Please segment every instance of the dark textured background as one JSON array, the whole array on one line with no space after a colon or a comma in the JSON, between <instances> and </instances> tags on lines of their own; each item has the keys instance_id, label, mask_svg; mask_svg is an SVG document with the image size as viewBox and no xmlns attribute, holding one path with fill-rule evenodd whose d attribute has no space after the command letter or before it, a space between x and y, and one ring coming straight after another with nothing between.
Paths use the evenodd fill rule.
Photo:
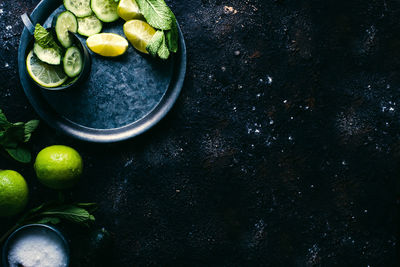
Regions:
<instances>
[{"instance_id":1,"label":"dark textured background","mask_svg":"<svg viewBox=\"0 0 400 267\"><path fill-rule=\"evenodd\" d=\"M74 200L99 202L96 226L105 226L115 236L115 244L109 255L114 266L178 265L246 266L399 266L398 238L399 234L400 86L400 1L351 1L195 0L191 1L177 0L168 2L177 16L185 36L188 53L188 69L184 88L174 108L163 121L149 132L135 139L118 144L102 145L83 143L63 136L42 123L31 143L34 154L47 145L62 144L73 146L82 154L86 165L81 183L66 195ZM0 106L12 121L28 120L37 117L26 99L19 83L16 66L18 41L23 27L19 17L24 12L32 11L38 0L1 0L0 5ZM26 178L31 189L30 206L55 197L55 193L38 184L31 165L22 165L1 157L0 168L19 170ZM80 248L84 233L66 228L67 235L72 239L74 255ZM81 266L79 256L74 256L73 265ZM12 222L1 220L1 231Z\"/></svg>"}]
</instances>

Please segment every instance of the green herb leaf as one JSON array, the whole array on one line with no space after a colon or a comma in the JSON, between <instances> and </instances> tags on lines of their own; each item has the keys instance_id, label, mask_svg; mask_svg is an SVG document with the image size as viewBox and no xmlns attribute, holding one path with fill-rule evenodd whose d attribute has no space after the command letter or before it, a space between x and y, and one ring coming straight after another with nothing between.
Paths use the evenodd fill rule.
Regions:
<instances>
[{"instance_id":1,"label":"green herb leaf","mask_svg":"<svg viewBox=\"0 0 400 267\"><path fill-rule=\"evenodd\" d=\"M160 47L157 53L157 54L160 58L165 60L169 58L170 53L167 46L166 41L166 39L164 35L163 34L162 42Z\"/></svg>"},{"instance_id":2,"label":"green herb leaf","mask_svg":"<svg viewBox=\"0 0 400 267\"><path fill-rule=\"evenodd\" d=\"M25 148L19 146L15 148L5 148L5 149L11 157L20 162L25 163L29 163L31 160L31 155L30 151Z\"/></svg>"},{"instance_id":3,"label":"green herb leaf","mask_svg":"<svg viewBox=\"0 0 400 267\"><path fill-rule=\"evenodd\" d=\"M61 52L61 49L54 40L54 39L50 32L49 32L43 27L40 24L36 24L34 32L34 36L35 40L41 47L46 48L53 48L60 52Z\"/></svg>"},{"instance_id":4,"label":"green herb leaf","mask_svg":"<svg viewBox=\"0 0 400 267\"><path fill-rule=\"evenodd\" d=\"M178 41L179 37L177 25L175 16L172 13L174 20L171 29L172 30L167 31L166 33L167 45L170 52L176 53L178 50Z\"/></svg>"},{"instance_id":5,"label":"green herb leaf","mask_svg":"<svg viewBox=\"0 0 400 267\"><path fill-rule=\"evenodd\" d=\"M9 123L5 115L0 108L0 128L6 128L12 125L13 124Z\"/></svg>"},{"instance_id":6,"label":"green herb leaf","mask_svg":"<svg viewBox=\"0 0 400 267\"><path fill-rule=\"evenodd\" d=\"M32 221L32 223L45 224L49 223L53 224L57 224L61 222L61 219L56 217L44 217L36 221Z\"/></svg>"},{"instance_id":7,"label":"green herb leaf","mask_svg":"<svg viewBox=\"0 0 400 267\"><path fill-rule=\"evenodd\" d=\"M149 24L157 29L164 30L170 30L172 26L173 17L171 16L172 12L164 1L165 0L136 0L137 5L138 4L140 11L143 15Z\"/></svg>"},{"instance_id":8,"label":"green herb leaf","mask_svg":"<svg viewBox=\"0 0 400 267\"><path fill-rule=\"evenodd\" d=\"M23 143L25 139L24 129L23 124L21 125L13 125L9 128L6 129L5 133L5 137L3 145L6 148L13 148L17 147L18 143Z\"/></svg>"},{"instance_id":9,"label":"green herb leaf","mask_svg":"<svg viewBox=\"0 0 400 267\"><path fill-rule=\"evenodd\" d=\"M39 120L30 120L32 121L28 121L24 126L24 133L25 137L24 142L28 142L30 138L33 131L37 128L39 124Z\"/></svg>"},{"instance_id":10,"label":"green herb leaf","mask_svg":"<svg viewBox=\"0 0 400 267\"><path fill-rule=\"evenodd\" d=\"M43 27L39 24L36 24L34 32L34 36L35 40L41 47L45 48L49 48L53 47L53 42L54 42L53 38L49 32Z\"/></svg>"},{"instance_id":11,"label":"green herb leaf","mask_svg":"<svg viewBox=\"0 0 400 267\"><path fill-rule=\"evenodd\" d=\"M65 205L67 206L63 206L56 208L51 209L47 211L42 212L41 215L58 217L59 218L68 220L75 223L82 224L88 223L90 221L94 220L94 218L87 210L71 205Z\"/></svg>"},{"instance_id":12,"label":"green herb leaf","mask_svg":"<svg viewBox=\"0 0 400 267\"><path fill-rule=\"evenodd\" d=\"M39 121L35 120L28 121L27 123L20 122L12 123L8 121L4 113L0 110L0 145L11 157L20 162L27 163L31 161L31 153L25 148L21 144L28 142L30 138L33 131L38 127Z\"/></svg>"},{"instance_id":13,"label":"green herb leaf","mask_svg":"<svg viewBox=\"0 0 400 267\"><path fill-rule=\"evenodd\" d=\"M159 30L153 35L153 36L149 43L146 47L146 49L153 57L157 55L157 51L158 51L163 41L163 37L164 35L163 31Z\"/></svg>"},{"instance_id":14,"label":"green herb leaf","mask_svg":"<svg viewBox=\"0 0 400 267\"><path fill-rule=\"evenodd\" d=\"M97 203L76 203L75 205L81 208L90 208L97 207Z\"/></svg>"}]
</instances>

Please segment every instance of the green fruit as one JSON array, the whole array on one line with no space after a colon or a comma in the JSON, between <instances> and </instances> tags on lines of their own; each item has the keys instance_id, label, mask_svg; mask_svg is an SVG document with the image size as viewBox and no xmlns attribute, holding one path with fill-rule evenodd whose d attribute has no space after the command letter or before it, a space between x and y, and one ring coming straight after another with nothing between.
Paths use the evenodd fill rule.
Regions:
<instances>
[{"instance_id":1,"label":"green fruit","mask_svg":"<svg viewBox=\"0 0 400 267\"><path fill-rule=\"evenodd\" d=\"M9 217L15 215L19 213L24 209L26 205L28 200L28 196L29 192L27 184L25 180L18 172L11 170L0 170L0 217Z\"/></svg>"},{"instance_id":2,"label":"green fruit","mask_svg":"<svg viewBox=\"0 0 400 267\"><path fill-rule=\"evenodd\" d=\"M39 181L46 186L53 189L66 189L75 185L82 174L83 166L82 158L77 151L70 147L61 145L55 145L47 147L40 151L35 160L34 168Z\"/></svg>"}]
</instances>

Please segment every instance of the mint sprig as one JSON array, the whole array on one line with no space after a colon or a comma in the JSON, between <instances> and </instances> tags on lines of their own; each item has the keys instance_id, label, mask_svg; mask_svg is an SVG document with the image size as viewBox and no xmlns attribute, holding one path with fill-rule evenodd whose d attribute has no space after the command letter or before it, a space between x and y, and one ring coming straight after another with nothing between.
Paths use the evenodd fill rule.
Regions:
<instances>
[{"instance_id":1,"label":"mint sprig","mask_svg":"<svg viewBox=\"0 0 400 267\"><path fill-rule=\"evenodd\" d=\"M49 32L43 27L39 24L36 24L34 32L34 37L36 42L43 48L53 48L57 50L57 51L61 51L61 49L55 41L53 37L50 32Z\"/></svg>"},{"instance_id":2,"label":"mint sprig","mask_svg":"<svg viewBox=\"0 0 400 267\"><path fill-rule=\"evenodd\" d=\"M32 120L25 123L21 122L13 123L9 122L4 114L0 108L0 148L7 152L11 157L20 162L25 163L29 163L31 160L31 155L30 151L26 148L24 144L30 140L32 133L38 126L39 122L38 120Z\"/></svg>"},{"instance_id":3,"label":"mint sprig","mask_svg":"<svg viewBox=\"0 0 400 267\"><path fill-rule=\"evenodd\" d=\"M170 52L176 53L178 49L178 38L179 38L177 25L176 18L172 11L167 5L164 0L136 0L140 10L146 20L150 25L158 30L149 43L146 49L153 57L157 55L162 59L168 59ZM161 37L161 31L164 34Z\"/></svg>"},{"instance_id":4,"label":"mint sprig","mask_svg":"<svg viewBox=\"0 0 400 267\"><path fill-rule=\"evenodd\" d=\"M0 239L0 244L14 231L19 227L24 225L33 223L52 224L60 224L63 220L69 222L83 226L88 226L95 221L95 217L91 213L96 210L98 204L94 203L85 203L65 204L58 202L48 202L40 205L28 211L17 221L15 225L8 230Z\"/></svg>"}]
</instances>

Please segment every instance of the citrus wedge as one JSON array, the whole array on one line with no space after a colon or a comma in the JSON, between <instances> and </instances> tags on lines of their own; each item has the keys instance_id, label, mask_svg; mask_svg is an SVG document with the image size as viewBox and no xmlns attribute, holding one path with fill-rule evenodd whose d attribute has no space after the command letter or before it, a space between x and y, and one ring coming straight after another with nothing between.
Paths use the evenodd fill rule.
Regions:
<instances>
[{"instance_id":1,"label":"citrus wedge","mask_svg":"<svg viewBox=\"0 0 400 267\"><path fill-rule=\"evenodd\" d=\"M86 41L88 48L92 51L102 56L111 57L115 57L121 55L125 53L128 47L128 41L123 37L117 34L111 33L98 33L100 34L95 34L89 37Z\"/></svg>"},{"instance_id":2,"label":"citrus wedge","mask_svg":"<svg viewBox=\"0 0 400 267\"><path fill-rule=\"evenodd\" d=\"M138 19L143 18L142 14L141 14L138 6L135 0L120 0L120 1L117 8L117 12L120 17L126 21L133 19Z\"/></svg>"},{"instance_id":3,"label":"citrus wedge","mask_svg":"<svg viewBox=\"0 0 400 267\"><path fill-rule=\"evenodd\" d=\"M132 45L138 50L143 53L148 54L146 47L151 40L153 36L156 32L156 30L147 23L143 21L139 20L131 20L127 22L126 22L123 27L124 33Z\"/></svg>"},{"instance_id":4,"label":"citrus wedge","mask_svg":"<svg viewBox=\"0 0 400 267\"><path fill-rule=\"evenodd\" d=\"M41 61L34 55L33 51L30 51L27 57L26 61L26 65L28 73L33 80L40 85L44 87L57 87L61 85L66 81L68 77L63 71L62 67L60 65L54 66L56 65L50 65Z\"/></svg>"}]
</instances>

